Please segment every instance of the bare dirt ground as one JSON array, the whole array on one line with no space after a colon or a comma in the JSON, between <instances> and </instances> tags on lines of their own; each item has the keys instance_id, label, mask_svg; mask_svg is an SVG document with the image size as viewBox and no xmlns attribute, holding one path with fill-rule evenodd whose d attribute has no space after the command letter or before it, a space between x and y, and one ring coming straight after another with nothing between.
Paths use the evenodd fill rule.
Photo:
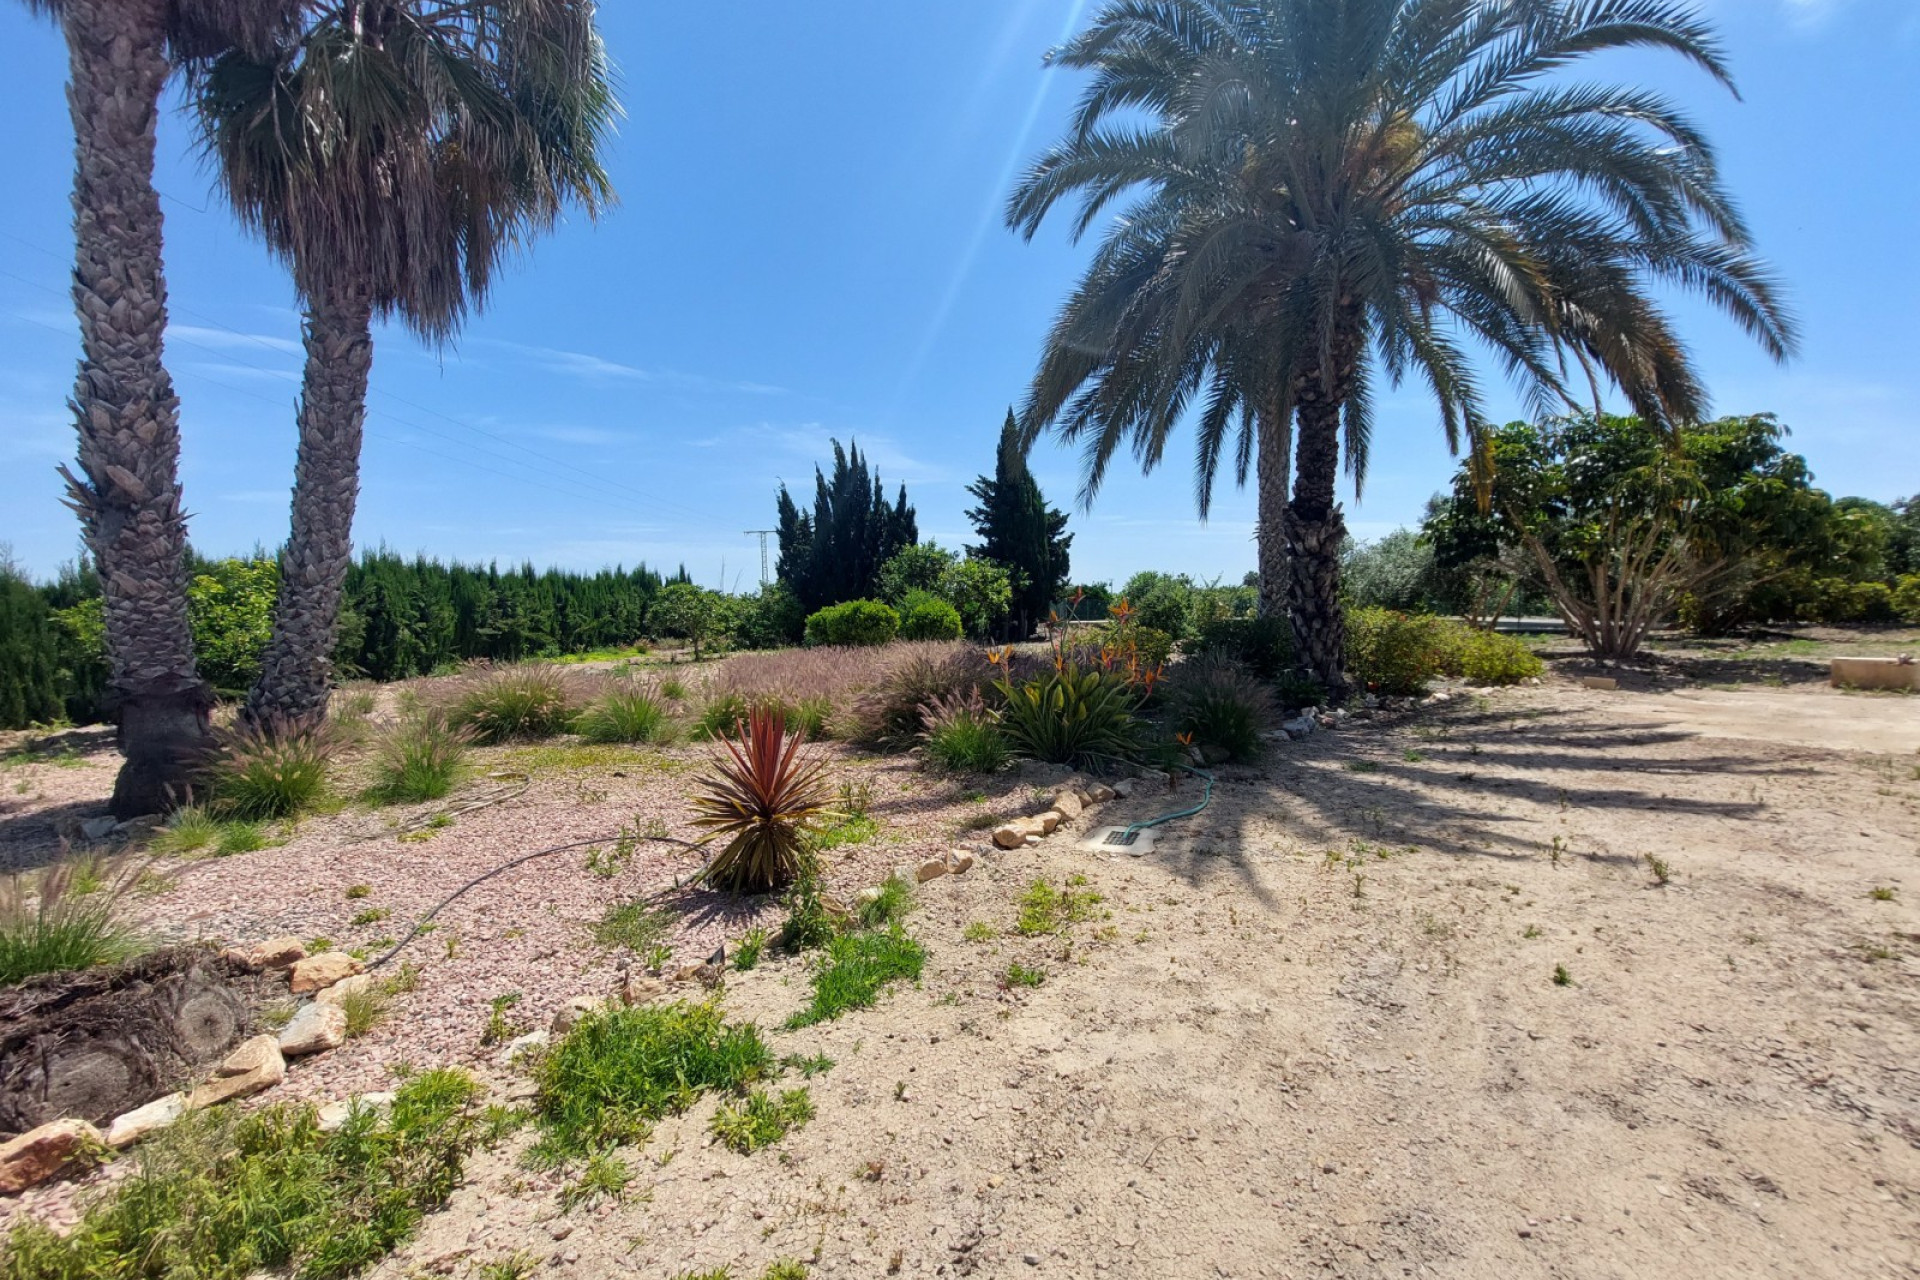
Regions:
<instances>
[{"instance_id":1,"label":"bare dirt ground","mask_svg":"<svg viewBox=\"0 0 1920 1280\"><path fill-rule=\"evenodd\" d=\"M818 1117L772 1149L738 1157L709 1140L710 1099L627 1155L638 1173L625 1204L560 1213L556 1177L527 1172L512 1148L476 1159L452 1203L375 1276L465 1275L518 1253L561 1275L667 1277L724 1266L745 1280L779 1256L807 1259L821 1276L1920 1277L1920 705L1908 698L1655 679L1603 694L1554 678L1542 687L1473 694L1276 748L1260 766L1223 769L1215 804L1140 856L1079 850L1068 833L924 886L909 925L931 954L924 981L824 1027L768 1033L777 1054L825 1052L836 1065L810 1082ZM684 832L686 775L698 748L617 758L525 758L533 785L422 843L401 843L362 812L308 822L282 847L190 867L139 908L159 933L247 937L287 931L365 943L503 856L639 820ZM646 855L608 881L571 856L533 864L464 898L415 952L424 980L372 1034L293 1072L282 1093L321 1097L386 1086L392 1062L464 1061L506 1078L477 1040L492 995L519 989L527 1022L541 1022L570 994L609 990L616 960L582 936L604 905L692 870L693 854ZM832 747L844 769L872 783L881 837L834 854L834 884L847 892L900 862L962 842L968 816L1030 804L1030 784L948 779ZM1080 876L1103 898L1093 918L1051 938L1014 936L1015 898L1033 880ZM773 1028L805 1000L806 962L786 959L727 977L725 1009ZM679 956L740 935L746 917L691 899ZM80 815L82 766L45 763L6 772ZM1198 797L1193 782L1103 806L1098 822L1133 820ZM1014 961L1047 974L1037 989L1002 985ZM348 925L368 904L395 910L388 922ZM969 922L993 925L998 938L965 941ZM16 806L0 832L33 819Z\"/></svg>"}]
</instances>

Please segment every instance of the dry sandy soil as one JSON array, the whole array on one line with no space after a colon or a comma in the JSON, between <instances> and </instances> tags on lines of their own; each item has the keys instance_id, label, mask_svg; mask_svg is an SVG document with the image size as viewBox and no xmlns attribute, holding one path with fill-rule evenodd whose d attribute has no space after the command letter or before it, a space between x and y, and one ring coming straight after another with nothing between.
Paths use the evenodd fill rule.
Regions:
<instances>
[{"instance_id":1,"label":"dry sandy soil","mask_svg":"<svg viewBox=\"0 0 1920 1280\"><path fill-rule=\"evenodd\" d=\"M628 1155L638 1174L625 1204L560 1213L556 1178L527 1172L509 1149L475 1158L466 1186L377 1277L474 1276L482 1265L522 1252L559 1275L665 1277L726 1266L744 1280L782 1256L835 1276L1920 1277L1920 703L1812 687L1718 689L1645 682L1600 694L1557 675L1542 687L1472 694L1275 748L1260 766L1224 768L1214 805L1138 856L1078 849L1070 832L923 887L909 925L931 954L924 980L827 1026L768 1033L777 1054L828 1054L836 1065L810 1082L818 1117L774 1148L740 1157L710 1142L711 1099ZM699 750L511 758L535 776L528 790L418 844L394 839L390 813L310 821L278 849L175 867L170 887L138 904L156 932L238 938L288 931L365 943L511 853L654 821L684 834L686 776ZM610 991L618 958L589 945L586 927L609 902L664 886L696 865L691 854L646 852L610 881L565 854L492 881L449 908L441 931L410 947L424 980L370 1035L293 1072L282 1093L326 1098L386 1086L392 1062L468 1061L506 1081L478 1040L491 996L520 990L525 1019L542 1023L568 995ZM1023 811L1033 784L1009 777L982 788L834 748L843 772L872 783L881 838L834 854L833 883L849 892L898 863L962 843L970 814ZM6 773L0 851L31 862L40 811L70 820L97 807L111 763L85 754L77 766L16 765ZM726 978L728 1014L776 1028L806 997L806 962L789 958ZM1074 875L1103 897L1093 918L1051 938L1014 937L1015 897L1038 876L1061 885ZM689 898L677 955L693 959L749 922L721 901ZM1153 787L1090 814L1101 823L1141 818L1198 797L1191 781L1174 798ZM1004 988L1013 961L1046 971L1039 988ZM393 918L357 929L346 922L369 904ZM1000 936L963 940L975 920Z\"/></svg>"}]
</instances>

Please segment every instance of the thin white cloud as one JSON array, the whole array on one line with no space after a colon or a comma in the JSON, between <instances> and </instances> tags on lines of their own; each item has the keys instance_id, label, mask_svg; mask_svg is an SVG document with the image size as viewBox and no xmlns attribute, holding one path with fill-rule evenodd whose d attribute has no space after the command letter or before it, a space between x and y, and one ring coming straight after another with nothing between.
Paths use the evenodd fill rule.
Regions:
<instances>
[{"instance_id":1,"label":"thin white cloud","mask_svg":"<svg viewBox=\"0 0 1920 1280\"><path fill-rule=\"evenodd\" d=\"M179 324L168 325L167 338L217 350L269 350L280 353L303 354L302 345L298 341L278 336Z\"/></svg>"},{"instance_id":2,"label":"thin white cloud","mask_svg":"<svg viewBox=\"0 0 1920 1280\"><path fill-rule=\"evenodd\" d=\"M181 371L219 379L264 380L291 383L299 383L301 376L298 371L286 369L273 369L260 366L227 362L201 361L178 366Z\"/></svg>"},{"instance_id":3,"label":"thin white cloud","mask_svg":"<svg viewBox=\"0 0 1920 1280\"><path fill-rule=\"evenodd\" d=\"M755 395L788 395L786 388L752 381L732 381L662 369L651 369L606 358L595 354L519 343L498 339L477 339L477 344L509 353L550 372L591 382L623 381L644 383L665 389L706 392L726 392Z\"/></svg>"},{"instance_id":4,"label":"thin white cloud","mask_svg":"<svg viewBox=\"0 0 1920 1280\"><path fill-rule=\"evenodd\" d=\"M290 499L289 492L284 490L243 490L226 492L218 495L220 501L238 504L259 505L288 503Z\"/></svg>"}]
</instances>

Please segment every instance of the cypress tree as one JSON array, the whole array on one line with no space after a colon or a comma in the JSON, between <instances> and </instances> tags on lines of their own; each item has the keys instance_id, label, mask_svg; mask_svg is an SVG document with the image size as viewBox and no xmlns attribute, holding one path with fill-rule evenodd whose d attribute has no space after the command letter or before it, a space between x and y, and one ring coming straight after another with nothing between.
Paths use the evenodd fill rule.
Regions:
<instances>
[{"instance_id":1,"label":"cypress tree","mask_svg":"<svg viewBox=\"0 0 1920 1280\"><path fill-rule=\"evenodd\" d=\"M903 484L894 503L888 503L880 476L873 474L855 444L844 450L836 439L833 443L834 463L831 480L816 467L816 491L811 515L800 510L783 483L777 496L779 554L778 573L808 614L834 603L875 596L878 569L901 548L917 543L917 518Z\"/></svg>"},{"instance_id":2,"label":"cypress tree","mask_svg":"<svg viewBox=\"0 0 1920 1280\"><path fill-rule=\"evenodd\" d=\"M981 504L967 513L982 542L966 547L969 555L1000 563L1014 576L1013 614L1021 619L1027 631L1042 621L1068 582L1070 534L1065 533L1067 514L1048 507L1020 447L1015 417L1009 409L1000 437L994 476L980 476L967 490Z\"/></svg>"},{"instance_id":3,"label":"cypress tree","mask_svg":"<svg viewBox=\"0 0 1920 1280\"><path fill-rule=\"evenodd\" d=\"M9 564L0 559L0 728L22 728L37 722L52 722L63 712L56 636L44 598L39 591Z\"/></svg>"}]
</instances>

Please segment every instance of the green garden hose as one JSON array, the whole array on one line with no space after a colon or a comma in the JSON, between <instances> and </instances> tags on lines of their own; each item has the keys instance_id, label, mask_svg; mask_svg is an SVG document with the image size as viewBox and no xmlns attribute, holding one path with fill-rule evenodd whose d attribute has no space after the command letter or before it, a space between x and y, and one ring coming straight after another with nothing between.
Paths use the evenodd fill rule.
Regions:
<instances>
[{"instance_id":1,"label":"green garden hose","mask_svg":"<svg viewBox=\"0 0 1920 1280\"><path fill-rule=\"evenodd\" d=\"M1179 764L1178 768L1202 779L1205 784L1205 792L1199 804L1194 806L1131 824L1125 828L1118 843L1127 845L1140 832L1180 819L1199 815L1208 807L1212 800L1215 784L1214 776L1206 770Z\"/></svg>"}]
</instances>

